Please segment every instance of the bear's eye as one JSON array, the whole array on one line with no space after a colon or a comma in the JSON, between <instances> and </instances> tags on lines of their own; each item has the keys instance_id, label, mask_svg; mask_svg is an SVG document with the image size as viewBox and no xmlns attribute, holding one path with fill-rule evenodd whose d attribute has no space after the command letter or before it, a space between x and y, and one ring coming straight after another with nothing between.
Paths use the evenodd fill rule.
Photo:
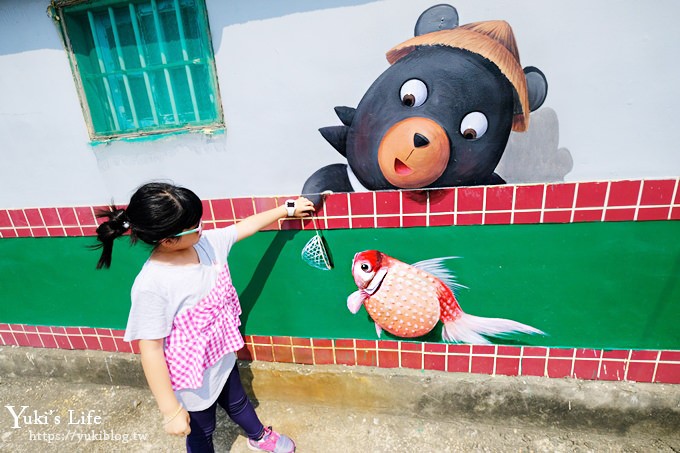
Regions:
<instances>
[{"instance_id":1,"label":"bear's eye","mask_svg":"<svg viewBox=\"0 0 680 453\"><path fill-rule=\"evenodd\" d=\"M468 140L472 140L480 138L484 135L487 130L488 125L488 121L485 115L480 112L471 112L464 117L461 123L460 131L464 138Z\"/></svg>"},{"instance_id":2,"label":"bear's eye","mask_svg":"<svg viewBox=\"0 0 680 453\"><path fill-rule=\"evenodd\" d=\"M423 104L427 99L428 93L426 84L418 79L410 79L403 84L400 90L400 95L402 104L408 107L417 107Z\"/></svg>"}]
</instances>

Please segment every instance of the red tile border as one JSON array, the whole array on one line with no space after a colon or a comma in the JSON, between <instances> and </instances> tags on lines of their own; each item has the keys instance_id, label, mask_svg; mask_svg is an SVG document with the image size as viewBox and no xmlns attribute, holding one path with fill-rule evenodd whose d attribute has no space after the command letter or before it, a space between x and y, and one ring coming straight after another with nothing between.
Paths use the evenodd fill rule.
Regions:
<instances>
[{"instance_id":1,"label":"red tile border","mask_svg":"<svg viewBox=\"0 0 680 453\"><path fill-rule=\"evenodd\" d=\"M278 336L245 335L245 348L237 352L239 360L321 365L367 366L385 368L406 368L422 370L513 376L537 376L551 378L573 378L587 380L608 380L676 384L680 384L680 350L611 350L576 348L554 348L530 346L478 345L410 342L393 340L335 339ZM101 350L111 352L139 353L137 342L127 343L122 338L125 331L106 328L44 326L0 323L0 345L83 350Z\"/></svg>"},{"instance_id":2,"label":"red tile border","mask_svg":"<svg viewBox=\"0 0 680 453\"><path fill-rule=\"evenodd\" d=\"M536 184L462 187L437 189L340 193L327 195L317 213L318 229L425 227L461 225L487 225L624 221L680 220L680 178L675 179L594 181ZM94 212L105 206L77 206L69 207L16 208L0 210L0 238L32 237L93 236L100 221L94 217ZM203 200L206 228L228 226L256 212L261 212L281 204L282 200L291 196L271 196ZM270 230L313 229L313 223L290 219L281 221L265 229Z\"/></svg>"}]
</instances>

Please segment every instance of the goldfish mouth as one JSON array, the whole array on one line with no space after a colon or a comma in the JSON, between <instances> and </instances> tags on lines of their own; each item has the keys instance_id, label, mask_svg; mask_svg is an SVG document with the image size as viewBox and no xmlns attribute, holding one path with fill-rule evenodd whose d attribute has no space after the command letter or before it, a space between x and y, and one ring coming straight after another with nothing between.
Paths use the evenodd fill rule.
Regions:
<instances>
[{"instance_id":1,"label":"goldfish mouth","mask_svg":"<svg viewBox=\"0 0 680 453\"><path fill-rule=\"evenodd\" d=\"M407 176L414 172L413 171L413 170L398 158L395 158L394 167L394 169L395 173L401 176Z\"/></svg>"}]
</instances>

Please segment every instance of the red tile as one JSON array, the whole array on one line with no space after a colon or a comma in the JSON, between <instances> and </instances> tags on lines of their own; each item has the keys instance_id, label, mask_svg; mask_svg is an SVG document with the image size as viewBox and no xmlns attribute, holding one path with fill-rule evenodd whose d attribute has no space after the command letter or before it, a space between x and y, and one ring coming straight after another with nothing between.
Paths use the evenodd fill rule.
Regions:
<instances>
[{"instance_id":1,"label":"red tile","mask_svg":"<svg viewBox=\"0 0 680 453\"><path fill-rule=\"evenodd\" d=\"M272 346L268 346L255 344L254 346L255 354L255 359L259 361L265 361L272 362L274 361L273 350Z\"/></svg>"},{"instance_id":2,"label":"red tile","mask_svg":"<svg viewBox=\"0 0 680 453\"><path fill-rule=\"evenodd\" d=\"M46 228L33 228L32 227L31 232L32 237L47 237L49 236ZM89 233L93 236L95 235L96 231L93 227Z\"/></svg>"},{"instance_id":3,"label":"red tile","mask_svg":"<svg viewBox=\"0 0 680 453\"><path fill-rule=\"evenodd\" d=\"M409 342L405 341L400 343L400 349L403 351L414 351L421 352L423 347L423 343L421 343Z\"/></svg>"},{"instance_id":4,"label":"red tile","mask_svg":"<svg viewBox=\"0 0 680 453\"><path fill-rule=\"evenodd\" d=\"M19 346L26 346L24 347L32 346L30 341L26 334L22 332L15 332L13 333L15 340L16 338L16 344Z\"/></svg>"},{"instance_id":5,"label":"red tile","mask_svg":"<svg viewBox=\"0 0 680 453\"><path fill-rule=\"evenodd\" d=\"M373 217L351 217L351 228L373 228L377 225Z\"/></svg>"},{"instance_id":6,"label":"red tile","mask_svg":"<svg viewBox=\"0 0 680 453\"><path fill-rule=\"evenodd\" d=\"M30 229L26 228L17 228L16 231L17 237L32 237Z\"/></svg>"},{"instance_id":7,"label":"red tile","mask_svg":"<svg viewBox=\"0 0 680 453\"><path fill-rule=\"evenodd\" d=\"M496 368L495 373L498 375L513 376L517 376L519 373L519 367L520 361L519 357L514 358L498 357L496 360Z\"/></svg>"},{"instance_id":8,"label":"red tile","mask_svg":"<svg viewBox=\"0 0 680 453\"><path fill-rule=\"evenodd\" d=\"M680 207L678 208L673 208L671 212L670 219L671 220L680 220Z\"/></svg>"},{"instance_id":9,"label":"red tile","mask_svg":"<svg viewBox=\"0 0 680 453\"><path fill-rule=\"evenodd\" d=\"M2 338L3 344L7 346L11 345L15 345L17 344L16 340L11 332L4 332L0 331L0 338Z\"/></svg>"},{"instance_id":10,"label":"red tile","mask_svg":"<svg viewBox=\"0 0 680 453\"><path fill-rule=\"evenodd\" d=\"M254 214L253 198L233 198L232 202L234 209L235 219L244 219Z\"/></svg>"},{"instance_id":11,"label":"red tile","mask_svg":"<svg viewBox=\"0 0 680 453\"><path fill-rule=\"evenodd\" d=\"M84 335L98 335L98 332L94 329L96 328L88 327L81 327L80 330L81 334Z\"/></svg>"},{"instance_id":12,"label":"red tile","mask_svg":"<svg viewBox=\"0 0 680 453\"><path fill-rule=\"evenodd\" d=\"M635 208L622 208L616 209L608 208L605 213L605 221L633 221L635 218Z\"/></svg>"},{"instance_id":13,"label":"red tile","mask_svg":"<svg viewBox=\"0 0 680 453\"><path fill-rule=\"evenodd\" d=\"M543 201L544 185L532 185L530 186L517 186L516 189L514 210L541 209L543 205Z\"/></svg>"},{"instance_id":14,"label":"red tile","mask_svg":"<svg viewBox=\"0 0 680 453\"><path fill-rule=\"evenodd\" d=\"M427 215L404 215L402 221L402 226L406 228L411 227L422 227L427 226Z\"/></svg>"},{"instance_id":15,"label":"red tile","mask_svg":"<svg viewBox=\"0 0 680 453\"><path fill-rule=\"evenodd\" d=\"M513 209L514 186L490 186L486 188L486 210L488 216L488 211L492 211L505 210L509 211Z\"/></svg>"},{"instance_id":16,"label":"red tile","mask_svg":"<svg viewBox=\"0 0 680 453\"><path fill-rule=\"evenodd\" d=\"M359 349L359 348L364 349L375 349L377 345L376 341L374 340L363 340L357 339L355 340L356 344L356 348Z\"/></svg>"},{"instance_id":17,"label":"red tile","mask_svg":"<svg viewBox=\"0 0 680 453\"><path fill-rule=\"evenodd\" d=\"M454 214L430 214L429 219L429 226L450 226L454 224Z\"/></svg>"},{"instance_id":18,"label":"red tile","mask_svg":"<svg viewBox=\"0 0 680 453\"><path fill-rule=\"evenodd\" d=\"M513 346L507 346L499 345L497 348L497 352L496 352L498 356L506 356L519 357L521 352L521 348Z\"/></svg>"},{"instance_id":19,"label":"red tile","mask_svg":"<svg viewBox=\"0 0 680 453\"><path fill-rule=\"evenodd\" d=\"M377 351L369 349L357 349L356 353L357 365L364 366L378 366L377 357Z\"/></svg>"},{"instance_id":20,"label":"red tile","mask_svg":"<svg viewBox=\"0 0 680 453\"><path fill-rule=\"evenodd\" d=\"M315 338L311 340L313 345L316 348L320 347L331 348L333 347L333 340L327 339L321 339Z\"/></svg>"},{"instance_id":21,"label":"red tile","mask_svg":"<svg viewBox=\"0 0 680 453\"><path fill-rule=\"evenodd\" d=\"M574 351L573 349L551 348L548 352L549 357L569 358L570 360L574 355Z\"/></svg>"},{"instance_id":22,"label":"red tile","mask_svg":"<svg viewBox=\"0 0 680 453\"><path fill-rule=\"evenodd\" d=\"M38 226L41 227L45 225L38 209L32 208L34 209L26 209L25 212L26 217L30 226L34 227Z\"/></svg>"},{"instance_id":23,"label":"red tile","mask_svg":"<svg viewBox=\"0 0 680 453\"><path fill-rule=\"evenodd\" d=\"M276 345L273 348L273 355L276 362L289 363L293 363L293 359L292 346Z\"/></svg>"},{"instance_id":24,"label":"red tile","mask_svg":"<svg viewBox=\"0 0 680 453\"><path fill-rule=\"evenodd\" d=\"M471 346L466 344L450 344L448 345L447 346L447 352L450 354L458 354L469 355L471 351Z\"/></svg>"},{"instance_id":25,"label":"red tile","mask_svg":"<svg viewBox=\"0 0 680 453\"><path fill-rule=\"evenodd\" d=\"M65 232L63 228L59 227L54 227L56 228L47 228L48 232L49 237L57 237L64 236Z\"/></svg>"},{"instance_id":26,"label":"red tile","mask_svg":"<svg viewBox=\"0 0 680 453\"><path fill-rule=\"evenodd\" d=\"M282 337L276 336L272 336L271 338L272 344L277 345L282 345L289 346L292 344L291 337L283 336Z\"/></svg>"},{"instance_id":27,"label":"red tile","mask_svg":"<svg viewBox=\"0 0 680 453\"><path fill-rule=\"evenodd\" d=\"M430 354L425 353L423 357L423 369L427 370L446 371L446 355Z\"/></svg>"},{"instance_id":28,"label":"red tile","mask_svg":"<svg viewBox=\"0 0 680 453\"><path fill-rule=\"evenodd\" d=\"M661 383L680 384L680 363L659 363L657 368L656 375L654 382Z\"/></svg>"},{"instance_id":29,"label":"red tile","mask_svg":"<svg viewBox=\"0 0 680 453\"><path fill-rule=\"evenodd\" d=\"M140 354L139 345L139 340L137 340L130 342L130 345L133 353L136 354Z\"/></svg>"},{"instance_id":30,"label":"red tile","mask_svg":"<svg viewBox=\"0 0 680 453\"><path fill-rule=\"evenodd\" d=\"M399 348L399 344L397 341L387 340L380 340L377 345L378 349L387 350L398 350Z\"/></svg>"},{"instance_id":31,"label":"red tile","mask_svg":"<svg viewBox=\"0 0 680 453\"><path fill-rule=\"evenodd\" d=\"M546 186L545 201L545 208L548 209L572 208L573 206L576 185L572 183L567 183L563 184L551 184Z\"/></svg>"},{"instance_id":32,"label":"red tile","mask_svg":"<svg viewBox=\"0 0 680 453\"><path fill-rule=\"evenodd\" d=\"M546 359L542 358L526 357L526 356L521 359L521 374L525 376L529 375L532 376L539 376L541 377L545 375L545 369Z\"/></svg>"},{"instance_id":33,"label":"red tile","mask_svg":"<svg viewBox=\"0 0 680 453\"><path fill-rule=\"evenodd\" d=\"M673 197L673 193L675 189L676 181L674 180L653 180L651 181L644 181L640 203L641 206L658 205L670 205Z\"/></svg>"},{"instance_id":34,"label":"red tile","mask_svg":"<svg viewBox=\"0 0 680 453\"><path fill-rule=\"evenodd\" d=\"M252 338L252 342L253 344L266 345L271 345L272 341L270 336L262 336L254 335L250 338Z\"/></svg>"},{"instance_id":35,"label":"red tile","mask_svg":"<svg viewBox=\"0 0 680 453\"><path fill-rule=\"evenodd\" d=\"M295 363L302 364L314 364L313 351L310 347L293 347L293 352L295 360Z\"/></svg>"},{"instance_id":36,"label":"red tile","mask_svg":"<svg viewBox=\"0 0 680 453\"><path fill-rule=\"evenodd\" d=\"M481 356L477 356L473 355L471 358L470 372L480 374L493 374L494 366L494 357Z\"/></svg>"},{"instance_id":37,"label":"red tile","mask_svg":"<svg viewBox=\"0 0 680 453\"><path fill-rule=\"evenodd\" d=\"M536 224L541 222L541 211L529 211L527 212L515 212L513 222L515 224Z\"/></svg>"},{"instance_id":38,"label":"red tile","mask_svg":"<svg viewBox=\"0 0 680 453\"><path fill-rule=\"evenodd\" d=\"M618 349L613 350L604 350L602 354L602 359L608 359L627 360L630 354L630 350Z\"/></svg>"},{"instance_id":39,"label":"red tile","mask_svg":"<svg viewBox=\"0 0 680 453\"><path fill-rule=\"evenodd\" d=\"M8 211L15 228L24 227L28 227L28 221L23 211L19 209L14 209Z\"/></svg>"},{"instance_id":40,"label":"red tile","mask_svg":"<svg viewBox=\"0 0 680 453\"><path fill-rule=\"evenodd\" d=\"M456 206L457 212L482 211L484 206L484 187L464 187L457 189L457 199Z\"/></svg>"},{"instance_id":41,"label":"red tile","mask_svg":"<svg viewBox=\"0 0 680 453\"><path fill-rule=\"evenodd\" d=\"M447 346L446 344L438 343L424 343L424 350L427 354L427 352L434 353L440 353L445 354L447 351Z\"/></svg>"},{"instance_id":42,"label":"red tile","mask_svg":"<svg viewBox=\"0 0 680 453\"><path fill-rule=\"evenodd\" d=\"M606 195L607 187L608 183L604 182L591 182L589 183L579 183L577 196L576 207L603 207Z\"/></svg>"},{"instance_id":43,"label":"red tile","mask_svg":"<svg viewBox=\"0 0 680 453\"><path fill-rule=\"evenodd\" d=\"M624 380L625 374L625 360L602 360L599 371L598 380L620 381Z\"/></svg>"},{"instance_id":44,"label":"red tile","mask_svg":"<svg viewBox=\"0 0 680 453\"><path fill-rule=\"evenodd\" d=\"M548 359L548 377L555 378L559 378L568 377L571 375L572 363L572 359L560 358L552 358L552 357Z\"/></svg>"},{"instance_id":45,"label":"red tile","mask_svg":"<svg viewBox=\"0 0 680 453\"><path fill-rule=\"evenodd\" d=\"M665 351L661 351L659 359L660 361L671 362L680 362L680 351L676 351L666 350Z\"/></svg>"},{"instance_id":46,"label":"red tile","mask_svg":"<svg viewBox=\"0 0 680 453\"><path fill-rule=\"evenodd\" d=\"M392 351L378 350L378 366L381 368L399 368L399 353L396 351Z\"/></svg>"},{"instance_id":47,"label":"red tile","mask_svg":"<svg viewBox=\"0 0 680 453\"><path fill-rule=\"evenodd\" d=\"M94 215L90 207L75 207L76 214L78 221L80 225L97 225Z\"/></svg>"},{"instance_id":48,"label":"red tile","mask_svg":"<svg viewBox=\"0 0 680 453\"><path fill-rule=\"evenodd\" d=\"M113 352L117 352L117 348L116 343L114 338L110 337L100 337L99 339L101 343L102 350L104 351Z\"/></svg>"},{"instance_id":49,"label":"red tile","mask_svg":"<svg viewBox=\"0 0 680 453\"><path fill-rule=\"evenodd\" d=\"M213 215L215 220L228 220L230 221L234 219L234 215L231 200L227 199L220 199L216 200L211 200Z\"/></svg>"},{"instance_id":50,"label":"red tile","mask_svg":"<svg viewBox=\"0 0 680 453\"><path fill-rule=\"evenodd\" d=\"M85 343L88 350L101 350L102 348L98 338L94 336L85 335L81 338L83 338Z\"/></svg>"},{"instance_id":51,"label":"red tile","mask_svg":"<svg viewBox=\"0 0 680 453\"><path fill-rule=\"evenodd\" d=\"M81 350L88 349L86 344L85 341L81 335L68 335L68 338L70 342L73 347L73 349L77 349Z\"/></svg>"},{"instance_id":52,"label":"red tile","mask_svg":"<svg viewBox=\"0 0 680 453\"><path fill-rule=\"evenodd\" d=\"M77 226L78 224L76 218L75 212L74 212L73 208L63 207L59 207L61 208L57 208L58 213L61 220L61 225L66 226Z\"/></svg>"},{"instance_id":53,"label":"red tile","mask_svg":"<svg viewBox=\"0 0 680 453\"><path fill-rule=\"evenodd\" d=\"M15 230L3 230L0 234L1 234L3 238L13 238L18 237L18 236Z\"/></svg>"},{"instance_id":54,"label":"red tile","mask_svg":"<svg viewBox=\"0 0 680 453\"><path fill-rule=\"evenodd\" d=\"M489 225L503 225L510 224L512 219L512 213L508 212L498 213L490 212L486 212L484 218L484 224Z\"/></svg>"},{"instance_id":55,"label":"red tile","mask_svg":"<svg viewBox=\"0 0 680 453\"><path fill-rule=\"evenodd\" d=\"M356 365L356 357L354 349L335 349L335 358L336 364L341 365L347 365L352 366Z\"/></svg>"},{"instance_id":56,"label":"red tile","mask_svg":"<svg viewBox=\"0 0 680 453\"><path fill-rule=\"evenodd\" d=\"M641 207L638 211L637 220L642 221L660 220L664 220L668 219L669 211L669 207L659 208L647 208Z\"/></svg>"},{"instance_id":57,"label":"red tile","mask_svg":"<svg viewBox=\"0 0 680 453\"><path fill-rule=\"evenodd\" d=\"M640 193L641 181L637 180L635 181L617 181L611 182L608 202L608 206L637 206L639 194Z\"/></svg>"},{"instance_id":58,"label":"red tile","mask_svg":"<svg viewBox=\"0 0 680 453\"><path fill-rule=\"evenodd\" d=\"M335 362L333 351L332 349L327 349L315 348L313 349L314 363L317 365L323 365L334 364Z\"/></svg>"},{"instance_id":59,"label":"red tile","mask_svg":"<svg viewBox=\"0 0 680 453\"><path fill-rule=\"evenodd\" d=\"M483 215L480 211L480 213L470 214L461 213L457 214L456 219L456 225L481 225L483 222Z\"/></svg>"},{"instance_id":60,"label":"red tile","mask_svg":"<svg viewBox=\"0 0 680 453\"><path fill-rule=\"evenodd\" d=\"M575 210L573 221L576 222L597 222L602 220L602 214L603 210L599 209L593 210Z\"/></svg>"},{"instance_id":61,"label":"red tile","mask_svg":"<svg viewBox=\"0 0 680 453\"><path fill-rule=\"evenodd\" d=\"M573 377L578 379L591 380L596 380L598 375L599 364L599 360L595 360L581 359L577 358L574 363Z\"/></svg>"},{"instance_id":62,"label":"red tile","mask_svg":"<svg viewBox=\"0 0 680 453\"><path fill-rule=\"evenodd\" d=\"M447 355L447 372L457 372L470 373L470 357L462 355Z\"/></svg>"},{"instance_id":63,"label":"red tile","mask_svg":"<svg viewBox=\"0 0 680 453\"><path fill-rule=\"evenodd\" d=\"M346 218L328 218L327 220L327 224L329 229L349 229L350 227L350 223L349 218L345 217Z\"/></svg>"},{"instance_id":64,"label":"red tile","mask_svg":"<svg viewBox=\"0 0 680 453\"><path fill-rule=\"evenodd\" d=\"M424 191L405 191L401 192L402 198L402 212L405 214L425 214L427 211L428 195L428 191L422 190Z\"/></svg>"},{"instance_id":65,"label":"red tile","mask_svg":"<svg viewBox=\"0 0 680 453\"><path fill-rule=\"evenodd\" d=\"M64 335L54 335L54 338L57 344L58 348L63 349L72 349L71 343L70 343L68 338Z\"/></svg>"},{"instance_id":66,"label":"red tile","mask_svg":"<svg viewBox=\"0 0 680 453\"><path fill-rule=\"evenodd\" d=\"M659 352L652 350L631 350L630 361L650 361L655 362L659 356Z\"/></svg>"},{"instance_id":67,"label":"red tile","mask_svg":"<svg viewBox=\"0 0 680 453\"><path fill-rule=\"evenodd\" d=\"M422 361L423 357L423 354L419 352L407 352L401 351L401 368L419 369L423 369Z\"/></svg>"},{"instance_id":68,"label":"red tile","mask_svg":"<svg viewBox=\"0 0 680 453\"><path fill-rule=\"evenodd\" d=\"M116 338L114 339L116 346L118 352L127 353L133 353L133 351L131 343L125 341L120 338Z\"/></svg>"},{"instance_id":69,"label":"red tile","mask_svg":"<svg viewBox=\"0 0 680 453\"><path fill-rule=\"evenodd\" d=\"M0 210L0 228L11 228L12 226L10 218L8 213L7 210Z\"/></svg>"},{"instance_id":70,"label":"red tile","mask_svg":"<svg viewBox=\"0 0 680 453\"><path fill-rule=\"evenodd\" d=\"M495 355L496 351L496 347L493 345L472 345L471 348L471 354L474 355Z\"/></svg>"},{"instance_id":71,"label":"red tile","mask_svg":"<svg viewBox=\"0 0 680 453\"><path fill-rule=\"evenodd\" d=\"M349 194L351 210L352 216L361 215L371 215L371 216L375 213L375 209L373 201L373 192L355 192Z\"/></svg>"},{"instance_id":72,"label":"red tile","mask_svg":"<svg viewBox=\"0 0 680 453\"><path fill-rule=\"evenodd\" d=\"M652 382L653 377L654 375L655 363L649 362L639 362L631 361L628 365L626 380L630 381L641 382Z\"/></svg>"},{"instance_id":73,"label":"red tile","mask_svg":"<svg viewBox=\"0 0 680 453\"><path fill-rule=\"evenodd\" d=\"M450 213L454 212L455 189L449 188L444 189L435 189L431 190L429 195L430 213Z\"/></svg>"},{"instance_id":74,"label":"red tile","mask_svg":"<svg viewBox=\"0 0 680 453\"><path fill-rule=\"evenodd\" d=\"M348 194L332 194L327 196L325 201L326 211L327 216L338 217L345 216L349 216L348 203Z\"/></svg>"},{"instance_id":75,"label":"red tile","mask_svg":"<svg viewBox=\"0 0 680 453\"><path fill-rule=\"evenodd\" d=\"M26 332L37 333L38 331L38 330L37 326L33 325L23 325L23 331Z\"/></svg>"},{"instance_id":76,"label":"red tile","mask_svg":"<svg viewBox=\"0 0 680 453\"><path fill-rule=\"evenodd\" d=\"M400 202L400 192L396 191L379 191L375 192L376 196L376 214L400 214L401 207Z\"/></svg>"},{"instance_id":77,"label":"red tile","mask_svg":"<svg viewBox=\"0 0 680 453\"><path fill-rule=\"evenodd\" d=\"M602 355L602 351L598 349L576 349L576 359L586 359L584 358L593 359L599 359Z\"/></svg>"},{"instance_id":78,"label":"red tile","mask_svg":"<svg viewBox=\"0 0 680 453\"><path fill-rule=\"evenodd\" d=\"M543 223L571 223L571 217L572 211L545 211L543 215Z\"/></svg>"},{"instance_id":79,"label":"red tile","mask_svg":"<svg viewBox=\"0 0 680 453\"><path fill-rule=\"evenodd\" d=\"M311 346L311 340L310 338L306 338L292 337L292 344L295 346Z\"/></svg>"},{"instance_id":80,"label":"red tile","mask_svg":"<svg viewBox=\"0 0 680 453\"><path fill-rule=\"evenodd\" d=\"M522 356L541 357L545 357L549 354L547 348L541 347L527 346L529 347L524 347L523 349Z\"/></svg>"},{"instance_id":81,"label":"red tile","mask_svg":"<svg viewBox=\"0 0 680 453\"><path fill-rule=\"evenodd\" d=\"M302 230L302 220L298 219L285 219L280 222L280 229L283 230Z\"/></svg>"}]
</instances>

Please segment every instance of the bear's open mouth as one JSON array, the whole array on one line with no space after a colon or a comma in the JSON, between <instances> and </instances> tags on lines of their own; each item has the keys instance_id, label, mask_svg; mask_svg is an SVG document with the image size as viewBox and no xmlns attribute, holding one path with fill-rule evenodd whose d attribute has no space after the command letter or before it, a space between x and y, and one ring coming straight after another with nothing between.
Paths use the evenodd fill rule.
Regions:
<instances>
[{"instance_id":1,"label":"bear's open mouth","mask_svg":"<svg viewBox=\"0 0 680 453\"><path fill-rule=\"evenodd\" d=\"M395 158L394 168L395 172L399 175L404 176L410 175L414 171L399 159Z\"/></svg>"}]
</instances>

